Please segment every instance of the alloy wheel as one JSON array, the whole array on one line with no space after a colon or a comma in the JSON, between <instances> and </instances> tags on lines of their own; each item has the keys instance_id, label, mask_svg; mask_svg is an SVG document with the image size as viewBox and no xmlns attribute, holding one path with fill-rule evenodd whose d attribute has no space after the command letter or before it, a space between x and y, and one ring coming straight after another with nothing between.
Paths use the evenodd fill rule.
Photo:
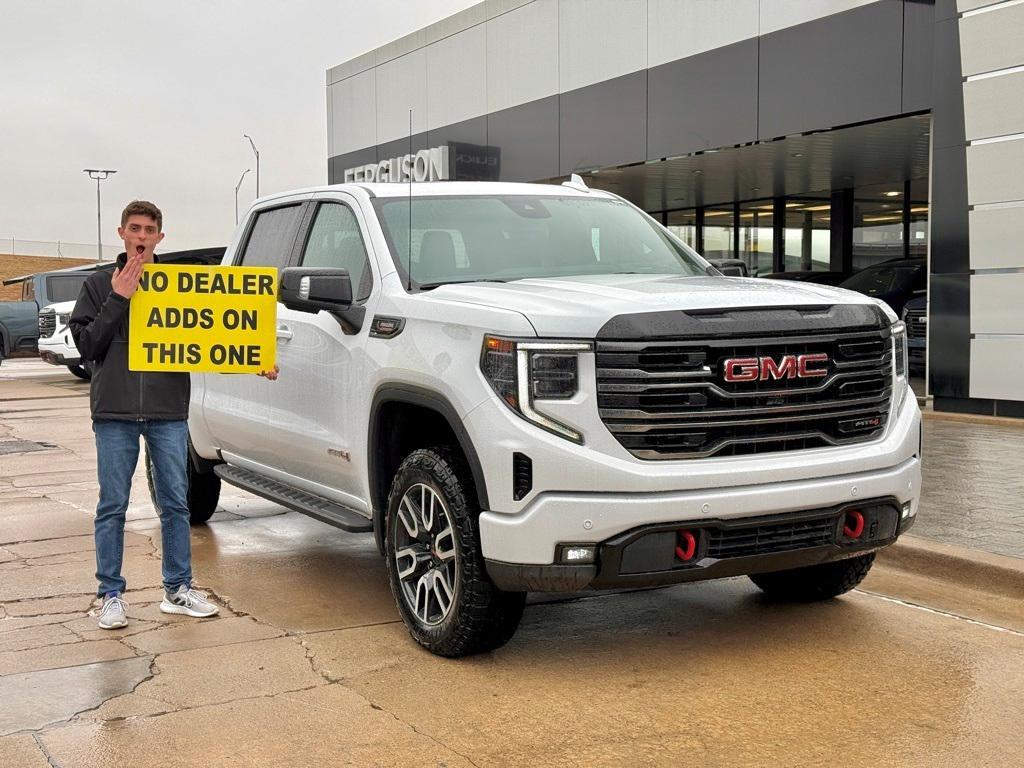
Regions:
<instances>
[{"instance_id":1,"label":"alloy wheel","mask_svg":"<svg viewBox=\"0 0 1024 768\"><path fill-rule=\"evenodd\" d=\"M417 482L406 491L397 510L398 522L392 531L395 568L405 603L419 622L426 626L436 626L445 620L452 610L458 585L458 557L450 513L442 497L431 486Z\"/></svg>"}]
</instances>

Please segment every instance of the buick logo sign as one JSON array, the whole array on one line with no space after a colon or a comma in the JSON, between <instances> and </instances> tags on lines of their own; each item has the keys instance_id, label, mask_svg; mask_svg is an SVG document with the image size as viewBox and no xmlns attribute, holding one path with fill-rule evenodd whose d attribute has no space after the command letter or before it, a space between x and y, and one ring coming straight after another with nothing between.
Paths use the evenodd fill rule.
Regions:
<instances>
[{"instance_id":1,"label":"buick logo sign","mask_svg":"<svg viewBox=\"0 0 1024 768\"><path fill-rule=\"evenodd\" d=\"M729 382L744 382L801 378L816 378L826 376L828 372L826 366L829 359L828 354L818 353L817 354L785 355L778 359L770 357L730 358L723 362L724 381Z\"/></svg>"}]
</instances>

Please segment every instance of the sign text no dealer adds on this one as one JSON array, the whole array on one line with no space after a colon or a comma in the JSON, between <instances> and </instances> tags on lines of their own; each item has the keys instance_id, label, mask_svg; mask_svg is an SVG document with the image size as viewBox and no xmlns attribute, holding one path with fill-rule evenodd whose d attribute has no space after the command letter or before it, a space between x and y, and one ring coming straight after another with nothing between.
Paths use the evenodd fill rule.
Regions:
<instances>
[{"instance_id":1,"label":"sign text no dealer adds on this one","mask_svg":"<svg viewBox=\"0 0 1024 768\"><path fill-rule=\"evenodd\" d=\"M129 368L136 371L153 371L258 373L273 368L276 352L277 269L270 267L156 266L145 265L139 287L130 303Z\"/></svg>"}]
</instances>

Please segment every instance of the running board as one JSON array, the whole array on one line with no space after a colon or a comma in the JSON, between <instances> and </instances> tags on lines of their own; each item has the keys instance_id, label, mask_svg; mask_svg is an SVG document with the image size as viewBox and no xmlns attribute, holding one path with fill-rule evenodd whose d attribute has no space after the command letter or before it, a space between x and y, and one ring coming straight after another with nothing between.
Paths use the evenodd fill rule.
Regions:
<instances>
[{"instance_id":1,"label":"running board","mask_svg":"<svg viewBox=\"0 0 1024 768\"><path fill-rule=\"evenodd\" d=\"M373 524L368 518L350 509L316 495L312 494L243 468L226 464L218 464L214 470L216 474L228 483L278 504L326 523L350 532L372 532Z\"/></svg>"}]
</instances>

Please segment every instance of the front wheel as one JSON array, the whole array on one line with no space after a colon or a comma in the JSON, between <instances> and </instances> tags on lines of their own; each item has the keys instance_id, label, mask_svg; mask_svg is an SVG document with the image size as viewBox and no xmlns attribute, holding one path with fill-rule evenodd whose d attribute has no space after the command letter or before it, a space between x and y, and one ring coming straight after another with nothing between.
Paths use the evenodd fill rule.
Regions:
<instances>
[{"instance_id":1,"label":"front wheel","mask_svg":"<svg viewBox=\"0 0 1024 768\"><path fill-rule=\"evenodd\" d=\"M187 495L187 500L190 516L190 525L198 525L205 524L212 516L217 509L221 487L221 478L212 472L204 474L198 472L189 457L187 461L189 485ZM158 514L159 510L155 489L153 471L148 449L145 453L145 465L147 481L151 499Z\"/></svg>"},{"instance_id":2,"label":"front wheel","mask_svg":"<svg viewBox=\"0 0 1024 768\"><path fill-rule=\"evenodd\" d=\"M67 365L68 370L76 377L87 381L91 379L91 373L85 365Z\"/></svg>"},{"instance_id":3,"label":"front wheel","mask_svg":"<svg viewBox=\"0 0 1024 768\"><path fill-rule=\"evenodd\" d=\"M763 591L770 596L778 599L800 602L809 602L829 599L845 593L853 589L865 578L871 567L875 558L875 552L830 563L774 572L750 575L749 578Z\"/></svg>"},{"instance_id":4,"label":"front wheel","mask_svg":"<svg viewBox=\"0 0 1024 768\"><path fill-rule=\"evenodd\" d=\"M401 616L414 639L433 653L447 657L458 657L489 651L504 645L513 636L523 613L526 593L500 591L487 576L480 543L477 506L469 471L461 455L447 447L414 450L400 465L389 494L385 536L386 561L391 589Z\"/></svg>"}]
</instances>

